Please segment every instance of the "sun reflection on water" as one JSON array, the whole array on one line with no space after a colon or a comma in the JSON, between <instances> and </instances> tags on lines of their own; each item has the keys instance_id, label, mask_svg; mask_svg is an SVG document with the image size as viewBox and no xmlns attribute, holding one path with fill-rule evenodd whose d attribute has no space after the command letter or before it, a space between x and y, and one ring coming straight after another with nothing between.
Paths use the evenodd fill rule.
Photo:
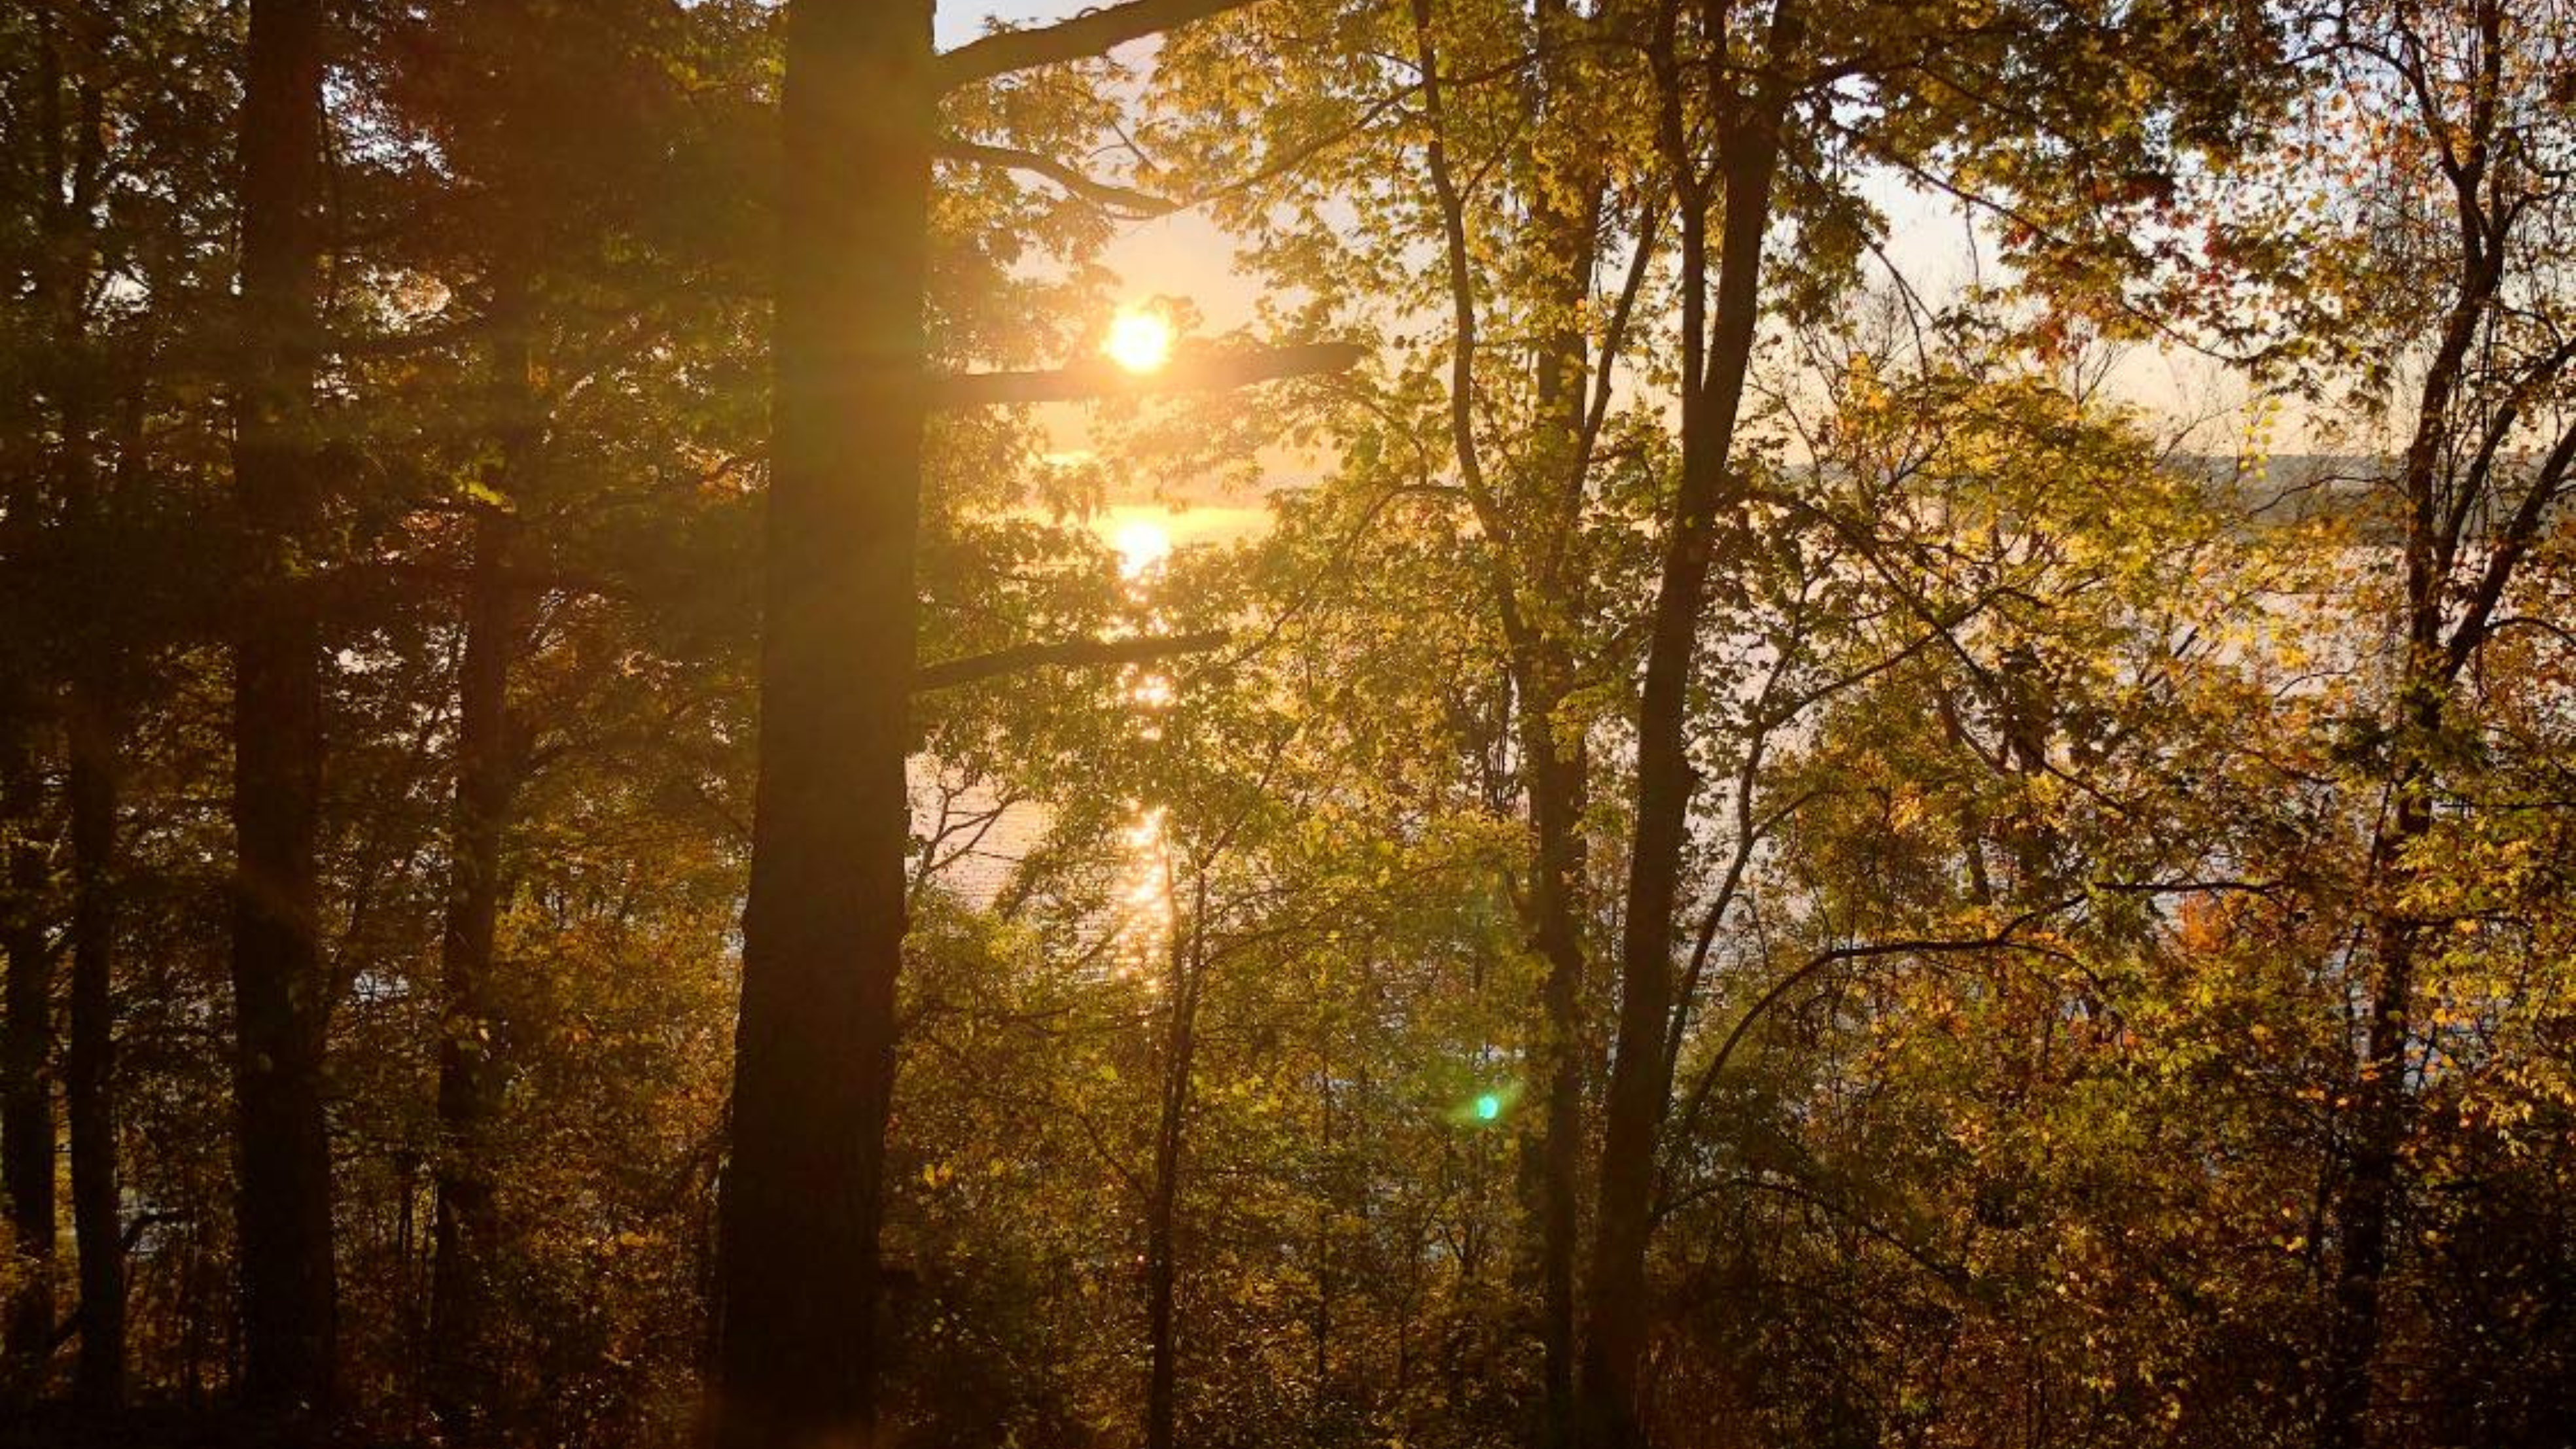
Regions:
<instances>
[{"instance_id":1,"label":"sun reflection on water","mask_svg":"<svg viewBox=\"0 0 2576 1449\"><path fill-rule=\"evenodd\" d=\"M1165 806L1131 801L1131 818L1117 838L1123 868L1117 888L1118 932L1121 938L1114 969L1120 977L1159 986L1174 927L1173 872ZM1153 518L1132 516L1119 521L1112 540L1127 595L1151 623L1157 622L1150 607L1152 594L1174 549L1170 531ZM1137 728L1144 740L1160 740L1162 731L1157 717L1175 701L1175 685L1169 674L1148 663L1128 667L1122 682L1123 692L1138 716Z\"/></svg>"},{"instance_id":2,"label":"sun reflection on water","mask_svg":"<svg viewBox=\"0 0 2576 1449\"><path fill-rule=\"evenodd\" d=\"M1159 984L1162 977L1161 965L1168 949L1174 922L1172 868L1163 807L1137 805L1132 820L1118 835L1125 865L1118 887L1117 908L1121 940L1115 970L1121 978Z\"/></svg>"}]
</instances>

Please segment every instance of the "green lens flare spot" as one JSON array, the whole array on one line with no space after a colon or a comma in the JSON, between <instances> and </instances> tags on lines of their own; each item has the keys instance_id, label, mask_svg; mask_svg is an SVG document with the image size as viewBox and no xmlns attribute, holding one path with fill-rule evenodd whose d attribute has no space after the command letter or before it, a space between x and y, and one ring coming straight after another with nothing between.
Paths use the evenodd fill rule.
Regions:
<instances>
[{"instance_id":1,"label":"green lens flare spot","mask_svg":"<svg viewBox=\"0 0 2576 1449\"><path fill-rule=\"evenodd\" d=\"M1502 1108L1501 1098L1495 1094L1482 1094L1475 1100L1474 1107L1475 1114L1479 1120L1492 1121L1499 1118Z\"/></svg>"}]
</instances>

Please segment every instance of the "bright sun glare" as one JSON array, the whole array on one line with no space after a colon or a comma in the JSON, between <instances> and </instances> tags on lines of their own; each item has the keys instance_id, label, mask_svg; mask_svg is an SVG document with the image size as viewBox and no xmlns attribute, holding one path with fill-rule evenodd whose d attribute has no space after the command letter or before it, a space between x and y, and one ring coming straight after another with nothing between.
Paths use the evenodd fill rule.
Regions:
<instances>
[{"instance_id":1,"label":"bright sun glare","mask_svg":"<svg viewBox=\"0 0 2576 1449\"><path fill-rule=\"evenodd\" d=\"M1174 328L1169 320L1158 312L1130 307L1121 311L1112 319L1102 350L1118 366L1132 373L1147 373L1161 368L1169 360L1175 340Z\"/></svg>"},{"instance_id":2,"label":"bright sun glare","mask_svg":"<svg viewBox=\"0 0 2576 1449\"><path fill-rule=\"evenodd\" d=\"M1114 545L1120 556L1120 573L1130 579L1139 577L1166 559L1172 551L1172 541L1167 530L1150 518L1134 518L1121 522L1114 539Z\"/></svg>"}]
</instances>

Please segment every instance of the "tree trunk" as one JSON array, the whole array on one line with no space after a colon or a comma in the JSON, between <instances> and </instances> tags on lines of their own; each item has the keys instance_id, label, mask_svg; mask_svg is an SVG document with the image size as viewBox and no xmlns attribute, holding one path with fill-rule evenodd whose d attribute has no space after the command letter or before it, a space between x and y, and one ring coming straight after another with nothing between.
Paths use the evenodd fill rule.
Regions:
<instances>
[{"instance_id":1,"label":"tree trunk","mask_svg":"<svg viewBox=\"0 0 2576 1449\"><path fill-rule=\"evenodd\" d=\"M38 839L44 795L34 742L37 733L33 691L19 684L0 703L0 823L6 827L6 894L0 909L0 948L5 948L5 1038L0 1038L0 1193L5 1193L11 1241L29 1277L6 1307L7 1387L33 1395L47 1358L53 1327L56 1137L48 1065L51 1048L51 962L41 908L47 876L45 853Z\"/></svg>"},{"instance_id":2,"label":"tree trunk","mask_svg":"<svg viewBox=\"0 0 2576 1449\"><path fill-rule=\"evenodd\" d=\"M1318 1193L1314 1209L1313 1270L1315 1278L1315 1306L1311 1322L1312 1388L1308 1412L1313 1423L1322 1424L1328 1405L1334 1400L1331 1382L1331 1358L1334 1296L1337 1285L1334 1273L1333 1203L1354 1199L1358 1194L1349 1191L1335 1165L1334 1102L1330 1056L1319 1065L1318 1172L1324 1190Z\"/></svg>"},{"instance_id":3,"label":"tree trunk","mask_svg":"<svg viewBox=\"0 0 2576 1449\"><path fill-rule=\"evenodd\" d=\"M38 614L9 622L38 644L0 663L16 675L0 708L8 711L5 774L11 896L7 921L10 1013L5 1100L0 1100L0 1138L6 1138L5 1186L11 1198L12 1225L33 1270L24 1296L12 1304L6 1338L11 1362L28 1372L27 1389L38 1390L51 1349L56 1196L55 1132L48 1079L52 959L42 924L49 870L34 837L43 796L34 741L40 717L52 700L51 680L60 678L64 654L98 642L85 638L64 649L67 620ZM49 475L57 491L52 502L80 520L91 493L88 302L95 265L97 183L102 170L102 91L57 30L57 16L37 14L38 60L31 131L39 178L34 199L39 246L32 271L31 312L43 320L35 390L58 411L59 441L48 470L31 461L8 502L12 562L24 565L26 550L47 511L33 478Z\"/></svg>"},{"instance_id":4,"label":"tree trunk","mask_svg":"<svg viewBox=\"0 0 2576 1449\"><path fill-rule=\"evenodd\" d=\"M125 1290L113 1079L114 1039L115 864L121 769L121 713L106 651L94 648L74 671L68 715L70 828L73 874L71 1008L65 1076L79 1292L78 1325L81 1343L74 1384L75 1400L90 1414L115 1410L124 1400Z\"/></svg>"},{"instance_id":5,"label":"tree trunk","mask_svg":"<svg viewBox=\"0 0 2576 1449\"><path fill-rule=\"evenodd\" d=\"M1535 945L1547 965L1541 996L1541 1062L1544 1068L1544 1116L1538 1147L1543 1373L1542 1449L1562 1449L1573 1439L1576 1308L1575 1285L1579 1238L1579 1186L1584 1143L1582 982L1585 969L1578 914L1583 768L1562 758L1553 730L1565 697L1562 687L1546 690L1534 701L1525 683L1523 738L1534 840L1532 913Z\"/></svg>"},{"instance_id":6,"label":"tree trunk","mask_svg":"<svg viewBox=\"0 0 2576 1449\"><path fill-rule=\"evenodd\" d=\"M1759 103L1720 99L1727 118L1718 143L1723 210L1712 328L1702 337L1709 264L1702 187L1683 188L1684 369L1681 474L1653 616L1638 716L1636 805L1621 954L1620 1000L1608 1087L1592 1258L1585 1288L1589 1314L1577 1413L1582 1438L1597 1449L1625 1449L1646 1440L1640 1376L1650 1322L1646 1261L1662 1125L1669 1105L1672 1065L1664 1046L1675 1004L1672 950L1694 776L1688 756L1689 697L1698 635L1721 526L1732 527L1730 455L1759 315L1759 269L1785 108L1773 97ZM1784 3L1772 20L1775 57L1795 47L1794 7ZM1675 146L1677 163L1690 165L1689 152Z\"/></svg>"},{"instance_id":7,"label":"tree trunk","mask_svg":"<svg viewBox=\"0 0 2576 1449\"><path fill-rule=\"evenodd\" d=\"M2505 290L2511 208L2490 216L2481 195L2495 111L2473 107L2467 153L2479 159L2453 182L2463 245L2445 321L2417 392L2416 415L2399 482L2408 506L2402 561L2406 633L2387 774L2389 820L2372 844L2366 886L2374 970L2365 1052L2355 1093L2357 1126L2335 1212L2339 1248L2319 1398L2319 1449L2358 1449L2365 1441L2380 1323L2380 1284L2389 1260L2389 1228L2403 1195L2400 1156L2411 1110L2405 1077L2419 924L2406 901L2416 848L2432 828L2437 737L2445 722L2457 667L2452 645L2481 638L2496 597L2470 594L2447 638L2445 624L2468 511L2443 507L2445 457L2457 446L2455 410L2474 387L2475 351ZM2492 62L2504 13L2497 0L2479 0L2475 18ZM2517 508L2495 542L2505 568L2516 554L2510 535L2537 527L2539 516ZM2481 488L2486 481L2474 473L2451 486Z\"/></svg>"},{"instance_id":8,"label":"tree trunk","mask_svg":"<svg viewBox=\"0 0 2576 1449\"><path fill-rule=\"evenodd\" d=\"M289 1422L327 1414L332 1392L335 1299L330 1152L325 1118L323 1064L329 1002L319 947L316 848L323 748L322 645L317 596L308 581L321 497L313 395L323 239L319 212L323 8L319 0L253 0L240 131L242 372L236 383L234 461L248 566L234 645L234 820L238 854L232 928L240 1166L238 1204L246 1402L260 1417Z\"/></svg>"},{"instance_id":9,"label":"tree trunk","mask_svg":"<svg viewBox=\"0 0 2576 1449\"><path fill-rule=\"evenodd\" d=\"M2339 1244L2320 1391L2318 1433L2319 1449L2359 1449L2365 1442L2380 1327L2380 1284L2388 1266L2390 1226L2402 1200L2401 1153L2411 1111L2406 1075L2419 925L2405 905L2411 857L2431 827L2432 764L2427 754L2444 719L2448 685L2439 672L2445 582L2430 565L2431 540L2409 550L2409 652L2399 691L2400 722L2390 783L2390 821L2371 851L2373 975L2365 1053L2354 1095L2356 1127L2335 1216ZM2429 456L2410 469L2410 489L2430 498L2432 465Z\"/></svg>"},{"instance_id":10,"label":"tree trunk","mask_svg":"<svg viewBox=\"0 0 2576 1449\"><path fill-rule=\"evenodd\" d=\"M501 1019L493 978L497 924L504 893L502 850L517 781L508 714L509 670L521 642L509 556L515 521L495 508L477 517L466 599L454 797L450 829L451 872L442 945L442 999L437 1108L440 1140L435 1172L429 1382L431 1407L444 1431L460 1442L473 1442L494 1406L498 1365L489 1342L490 1273L501 1230L491 1138L502 1086ZM497 346L495 359L518 416L525 416L527 351L522 338ZM510 424L504 444L505 469L525 453L526 429Z\"/></svg>"},{"instance_id":11,"label":"tree trunk","mask_svg":"<svg viewBox=\"0 0 2576 1449\"><path fill-rule=\"evenodd\" d=\"M80 1351L74 1378L74 1398L93 1418L119 1409L124 1399L126 1334L123 1230L114 1090L116 899L125 720L122 661L134 642L112 607L98 611L75 633L67 666L66 747L71 869L71 1007L65 1066L66 1117L70 1143L73 1219L78 1265ZM62 395L61 496L76 569L85 578L108 577L116 544L111 507L92 448L93 380L70 359L77 322L65 320L67 373ZM139 384L129 387L120 412L115 480L120 498L134 487L143 465L141 430L145 401Z\"/></svg>"},{"instance_id":12,"label":"tree trunk","mask_svg":"<svg viewBox=\"0 0 2576 1449\"><path fill-rule=\"evenodd\" d=\"M1171 953L1173 972L1168 987L1171 996L1153 1178L1147 1207L1146 1244L1149 1374L1146 1413L1146 1449L1174 1449L1177 1435L1177 1327L1176 1323L1177 1225L1184 1143L1191 1098L1195 1048L1195 1020L1204 969L1202 953L1206 891L1203 873L1197 882L1196 901L1186 923L1175 922Z\"/></svg>"},{"instance_id":13,"label":"tree trunk","mask_svg":"<svg viewBox=\"0 0 2576 1449\"><path fill-rule=\"evenodd\" d=\"M908 699L916 656L914 559L924 410L924 308L934 107L931 0L795 0L788 10L772 469L767 505L760 756L732 1108L732 1152L721 1195L714 1440L723 1449L836 1449L873 1443L881 1193L899 968L906 925Z\"/></svg>"},{"instance_id":14,"label":"tree trunk","mask_svg":"<svg viewBox=\"0 0 2576 1449\"><path fill-rule=\"evenodd\" d=\"M1441 64L1430 0L1411 5L1424 112L1430 126L1424 165L1441 216L1453 326L1449 375L1449 425L1459 474L1490 549L1487 566L1513 691L1531 842L1532 887L1525 909L1531 944L1547 963L1537 1032L1544 1112L1529 1161L1538 1231L1543 1384L1538 1443L1552 1449L1567 1442L1572 1418L1576 1313L1574 1293L1582 1123L1580 869L1583 772L1556 736L1572 673L1566 633L1574 616L1563 570L1568 540L1579 526L1584 464L1576 455L1582 405L1582 338L1563 326L1551 329L1537 357L1536 485L1497 490L1484 467L1475 421L1480 325L1464 193L1451 167ZM1570 318L1589 292L1591 241L1542 189L1530 224L1535 248L1554 269L1555 301ZM1552 28L1570 19L1562 4L1541 5L1538 24ZM1546 80L1561 84L1551 62Z\"/></svg>"},{"instance_id":15,"label":"tree trunk","mask_svg":"<svg viewBox=\"0 0 2576 1449\"><path fill-rule=\"evenodd\" d=\"M1525 510L1523 569L1540 604L1539 617L1511 651L1515 687L1522 700L1521 742L1533 845L1532 942L1548 966L1541 995L1545 1114L1539 1144L1543 1392L1540 1449L1566 1449L1574 1435L1580 1177L1584 1144L1583 867L1582 818L1589 793L1588 754L1581 741L1559 737L1575 671L1570 636L1582 611L1569 567L1586 491L1586 343L1569 319L1556 328L1539 350L1535 381L1540 484L1562 490ZM1563 320L1577 317L1590 297L1600 202L1599 175L1587 172L1573 190L1580 204L1568 207L1544 187L1531 221L1548 270L1549 304ZM1562 0L1545 0L1538 8L1544 94L1550 102L1576 90L1567 65L1581 21Z\"/></svg>"},{"instance_id":16,"label":"tree trunk","mask_svg":"<svg viewBox=\"0 0 2576 1449\"><path fill-rule=\"evenodd\" d=\"M2415 927L2389 912L2376 922L2375 974L2365 1060L2357 1093L2357 1128L2336 1217L2341 1248L2334 1282L2318 1441L2322 1449L2358 1449L2364 1442L2379 1333L2379 1285L2387 1267L2389 1230L2399 1199L2399 1160L2407 1119L2405 1074L2411 1003ZM2422 810L2401 801L2394 835L2407 830L2409 814L2418 817L2411 834L2421 836Z\"/></svg>"}]
</instances>

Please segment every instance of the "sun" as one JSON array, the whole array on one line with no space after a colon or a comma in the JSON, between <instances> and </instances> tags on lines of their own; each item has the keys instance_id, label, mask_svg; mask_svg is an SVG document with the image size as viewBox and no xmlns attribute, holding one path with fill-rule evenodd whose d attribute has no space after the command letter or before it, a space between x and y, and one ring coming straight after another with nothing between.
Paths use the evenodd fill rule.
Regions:
<instances>
[{"instance_id":1,"label":"sun","mask_svg":"<svg viewBox=\"0 0 2576 1449\"><path fill-rule=\"evenodd\" d=\"M1173 544L1168 531L1158 523L1148 518L1131 518L1121 522L1114 537L1114 546L1120 557L1119 569L1123 578L1138 579L1164 561L1172 552Z\"/></svg>"},{"instance_id":2,"label":"sun","mask_svg":"<svg viewBox=\"0 0 2576 1449\"><path fill-rule=\"evenodd\" d=\"M1170 320L1159 311L1132 307L1120 310L1111 321L1102 350L1119 367L1132 373L1148 373L1158 370L1168 362L1175 342L1175 330Z\"/></svg>"}]
</instances>

